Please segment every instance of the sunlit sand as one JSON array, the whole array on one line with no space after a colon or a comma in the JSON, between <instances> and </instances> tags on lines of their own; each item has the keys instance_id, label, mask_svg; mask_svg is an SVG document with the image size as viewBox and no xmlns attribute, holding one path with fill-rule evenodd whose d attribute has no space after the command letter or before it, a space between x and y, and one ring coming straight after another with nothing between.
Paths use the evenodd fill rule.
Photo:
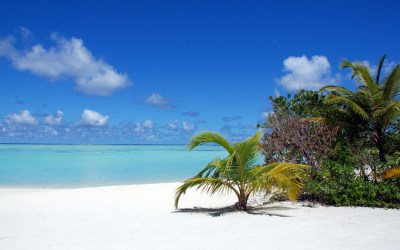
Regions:
<instances>
[{"instance_id":1,"label":"sunlit sand","mask_svg":"<svg viewBox=\"0 0 400 250\"><path fill-rule=\"evenodd\" d=\"M249 212L236 211L231 207L236 201L234 196L210 196L192 191L181 197L179 209L174 209L174 191L179 184L175 183L159 184L118 186L72 189L22 189L4 188L0 189L0 249L398 249L398 233L400 229L400 211L392 209L355 208L312 206L308 204L284 202L263 205L262 195L251 198Z\"/></svg>"}]
</instances>

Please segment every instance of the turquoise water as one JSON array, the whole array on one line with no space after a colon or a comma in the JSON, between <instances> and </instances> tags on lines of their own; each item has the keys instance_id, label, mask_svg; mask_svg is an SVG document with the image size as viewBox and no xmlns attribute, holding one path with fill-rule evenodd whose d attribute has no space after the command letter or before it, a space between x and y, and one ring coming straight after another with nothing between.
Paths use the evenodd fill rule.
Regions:
<instances>
[{"instance_id":1,"label":"turquoise water","mask_svg":"<svg viewBox=\"0 0 400 250\"><path fill-rule=\"evenodd\" d=\"M213 146L201 146L189 153L185 146L145 145L37 145L15 144L0 144L0 186L39 187L87 187L92 186L115 185L169 182L182 181L193 176L209 162L217 157L224 157L226 154L221 147Z\"/></svg>"}]
</instances>

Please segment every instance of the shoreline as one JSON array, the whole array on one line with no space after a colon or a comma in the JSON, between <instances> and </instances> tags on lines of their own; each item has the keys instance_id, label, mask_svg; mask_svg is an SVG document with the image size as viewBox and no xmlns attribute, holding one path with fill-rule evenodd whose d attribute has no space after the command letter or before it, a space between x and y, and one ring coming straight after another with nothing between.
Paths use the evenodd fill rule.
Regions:
<instances>
[{"instance_id":1,"label":"shoreline","mask_svg":"<svg viewBox=\"0 0 400 250\"><path fill-rule=\"evenodd\" d=\"M395 209L340 207L306 207L299 203L277 202L258 207L249 212L233 211L229 208L237 201L233 195L211 196L190 190L181 199L178 211L174 207L174 191L179 185L178 181L170 183L142 184L64 189L0 188L0 203L6 205L0 207L0 249L134 249L184 249L188 248L199 249L209 248L220 249L258 249L262 248L283 249L398 249L397 237L400 227L400 210ZM257 196L250 200L252 204L263 203L262 196Z\"/></svg>"},{"instance_id":2,"label":"shoreline","mask_svg":"<svg viewBox=\"0 0 400 250\"><path fill-rule=\"evenodd\" d=\"M5 186L0 185L0 190L5 189L23 189L42 190L40 189L47 190L52 190L50 189L59 190L79 189L92 188L115 187L136 186L152 185L159 184L163 185L164 184L177 184L182 182L174 181L167 181L165 182L161 182L141 183L119 184L101 185L79 186L62 186L58 185L50 186L52 185L46 186L42 186L36 185L38 186L32 185L33 186L26 185L28 186L20 185L11 186L3 185Z\"/></svg>"}]
</instances>

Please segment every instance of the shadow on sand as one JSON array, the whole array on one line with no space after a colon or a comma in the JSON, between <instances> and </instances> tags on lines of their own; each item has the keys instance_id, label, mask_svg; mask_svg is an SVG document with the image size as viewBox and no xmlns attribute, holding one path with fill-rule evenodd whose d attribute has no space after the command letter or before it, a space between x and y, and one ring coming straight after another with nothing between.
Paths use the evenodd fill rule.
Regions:
<instances>
[{"instance_id":1,"label":"shadow on sand","mask_svg":"<svg viewBox=\"0 0 400 250\"><path fill-rule=\"evenodd\" d=\"M296 209L296 208L281 206L267 206L262 205L253 207L249 206L247 211L242 211L238 210L236 205L226 207L218 208L205 208L201 207L187 208L177 209L172 213L201 213L206 214L213 217L217 217L221 216L225 214L239 212L246 213L254 215L262 215L282 217L293 217L288 215L279 214L279 211L289 210Z\"/></svg>"}]
</instances>

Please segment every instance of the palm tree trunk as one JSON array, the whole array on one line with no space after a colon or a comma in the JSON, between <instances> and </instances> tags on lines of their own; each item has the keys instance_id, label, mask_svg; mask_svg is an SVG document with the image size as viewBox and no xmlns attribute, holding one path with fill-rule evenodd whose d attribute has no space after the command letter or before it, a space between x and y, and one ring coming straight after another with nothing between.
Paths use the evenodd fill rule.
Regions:
<instances>
[{"instance_id":1,"label":"palm tree trunk","mask_svg":"<svg viewBox=\"0 0 400 250\"><path fill-rule=\"evenodd\" d=\"M247 205L245 200L244 199L241 199L240 203L239 201L239 210L246 211L247 211Z\"/></svg>"},{"instance_id":2,"label":"palm tree trunk","mask_svg":"<svg viewBox=\"0 0 400 250\"><path fill-rule=\"evenodd\" d=\"M240 193L240 197L238 197L239 199L238 206L238 210L247 211L247 198L245 192L241 190Z\"/></svg>"},{"instance_id":3,"label":"palm tree trunk","mask_svg":"<svg viewBox=\"0 0 400 250\"><path fill-rule=\"evenodd\" d=\"M386 162L385 155L385 153L383 143L382 136L382 132L378 130L377 133L377 145L379 153L379 156L380 162Z\"/></svg>"}]
</instances>

